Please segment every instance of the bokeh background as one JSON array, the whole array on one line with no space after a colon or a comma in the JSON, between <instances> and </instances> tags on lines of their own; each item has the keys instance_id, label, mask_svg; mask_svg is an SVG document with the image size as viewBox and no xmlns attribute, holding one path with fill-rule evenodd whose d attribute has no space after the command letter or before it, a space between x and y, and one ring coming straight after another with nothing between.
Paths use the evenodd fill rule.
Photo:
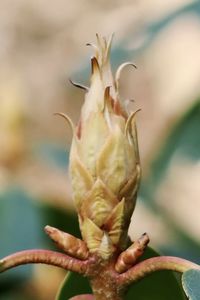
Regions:
<instances>
[{"instance_id":1,"label":"bokeh background","mask_svg":"<svg viewBox=\"0 0 200 300\"><path fill-rule=\"evenodd\" d=\"M62 111L66 113L77 123L84 97L84 92L69 84L68 77L87 85L89 82L91 49L84 45L88 42L95 42L96 32L107 37L114 32L112 55L113 71L123 61L132 61L138 66L137 70L128 68L124 71L120 82L122 99L135 99L134 103L130 102L130 110L143 109L137 116L139 140L143 177L137 204L130 227L130 236L134 239L144 232L149 232L152 246L161 253L185 257L200 263L200 66L200 2L185 0L153 0L97 1L87 0L79 1L59 0L51 2L44 0L0 0L0 257L19 250L34 248L46 248L55 249L53 244L45 235L42 228L48 224L78 235L77 221L74 210L69 179L67 170L71 133L63 120L53 116L54 112ZM21 267L0 275L0 298L4 300L48 300L53 299L65 273L55 267L39 266Z\"/></svg>"}]
</instances>

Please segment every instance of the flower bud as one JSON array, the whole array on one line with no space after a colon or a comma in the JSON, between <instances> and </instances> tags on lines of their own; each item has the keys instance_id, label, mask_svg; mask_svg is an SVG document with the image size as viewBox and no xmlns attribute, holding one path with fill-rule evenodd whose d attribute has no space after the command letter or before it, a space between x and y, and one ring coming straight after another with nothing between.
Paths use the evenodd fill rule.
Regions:
<instances>
[{"instance_id":1,"label":"flower bud","mask_svg":"<svg viewBox=\"0 0 200 300\"><path fill-rule=\"evenodd\" d=\"M131 216L135 206L136 199L140 178L140 167L135 119L135 112L129 115L119 98L118 83L121 71L127 63L120 66L117 71L114 79L112 75L109 59L111 40L107 41L97 35L97 46L92 45L95 49L95 55L91 60L92 75L91 76L91 84L85 96L85 100L82 108L80 120L74 132L70 155L70 170L73 192L76 208L78 212L81 231L90 252L95 253L107 260L113 252L126 247L127 237L127 232Z\"/></svg>"}]
</instances>

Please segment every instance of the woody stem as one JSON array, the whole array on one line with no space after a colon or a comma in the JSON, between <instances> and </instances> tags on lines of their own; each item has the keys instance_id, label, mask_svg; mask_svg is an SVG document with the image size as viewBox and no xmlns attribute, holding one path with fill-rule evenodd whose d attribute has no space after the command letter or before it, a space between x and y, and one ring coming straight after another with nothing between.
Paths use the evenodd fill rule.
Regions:
<instances>
[{"instance_id":1,"label":"woody stem","mask_svg":"<svg viewBox=\"0 0 200 300\"><path fill-rule=\"evenodd\" d=\"M85 295L81 295L75 296L69 299L70 300L95 300L94 296L89 294L83 294Z\"/></svg>"},{"instance_id":2,"label":"woody stem","mask_svg":"<svg viewBox=\"0 0 200 300\"><path fill-rule=\"evenodd\" d=\"M0 260L0 272L3 272L11 268L15 267L19 265L22 265L30 263L39 263L52 265L63 268L63 269L83 274L86 272L87 266L87 261L82 261L78 259L73 258L67 255L54 251L44 250L38 249L34 249L32 250L28 250L17 252L6 257Z\"/></svg>"},{"instance_id":3,"label":"woody stem","mask_svg":"<svg viewBox=\"0 0 200 300\"><path fill-rule=\"evenodd\" d=\"M123 273L118 276L118 284L123 287L140 280L150 274L156 271L163 270L170 270L182 273L190 269L200 269L200 266L194 263L184 259L178 257L164 256L158 256L160 257L155 257L147 259L137 264L131 268L127 271Z\"/></svg>"}]
</instances>

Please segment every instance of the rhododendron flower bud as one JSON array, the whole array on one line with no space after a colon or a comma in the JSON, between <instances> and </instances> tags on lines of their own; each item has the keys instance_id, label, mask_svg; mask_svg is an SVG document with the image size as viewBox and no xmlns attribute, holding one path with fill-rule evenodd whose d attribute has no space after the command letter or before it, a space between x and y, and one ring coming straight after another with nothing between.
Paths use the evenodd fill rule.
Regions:
<instances>
[{"instance_id":1,"label":"rhododendron flower bud","mask_svg":"<svg viewBox=\"0 0 200 300\"><path fill-rule=\"evenodd\" d=\"M112 75L109 59L111 40L107 41L97 35L97 46L91 44L95 50L95 55L91 60L91 66L92 70L90 87L86 93L84 103L82 107L80 120L74 132L70 156L70 170L73 192L76 208L78 212L81 231L90 252L95 253L104 259L108 259L113 252L126 247L127 232L131 216L135 206L136 199L140 178L140 167L135 119L135 112L129 115L126 110L124 104L119 98L118 86L118 82L121 70L129 63L125 63L119 67L114 79Z\"/></svg>"}]
</instances>

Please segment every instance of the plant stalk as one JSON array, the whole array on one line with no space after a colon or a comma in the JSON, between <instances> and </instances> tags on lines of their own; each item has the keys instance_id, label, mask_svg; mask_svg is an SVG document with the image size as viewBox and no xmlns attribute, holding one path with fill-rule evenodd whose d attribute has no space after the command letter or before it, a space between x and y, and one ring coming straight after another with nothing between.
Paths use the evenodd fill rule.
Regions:
<instances>
[{"instance_id":1,"label":"plant stalk","mask_svg":"<svg viewBox=\"0 0 200 300\"><path fill-rule=\"evenodd\" d=\"M178 257L164 256L160 256L156 257L150 258L138 263L127 271L123 273L118 276L118 284L123 287L128 285L134 282L138 281L152 273L156 271L164 270L168 270L175 271L181 273L182 273L190 269L200 269L200 266L190 261Z\"/></svg>"},{"instance_id":2,"label":"plant stalk","mask_svg":"<svg viewBox=\"0 0 200 300\"><path fill-rule=\"evenodd\" d=\"M95 300L94 296L90 294L85 294L83 295L78 295L71 298L68 300Z\"/></svg>"},{"instance_id":3,"label":"plant stalk","mask_svg":"<svg viewBox=\"0 0 200 300\"><path fill-rule=\"evenodd\" d=\"M97 256L93 256L91 260L89 260L88 276L95 300L123 300L124 298L124 289L120 287L119 287L117 278L118 280L119 273L115 270L116 258L117 257L114 257L109 260L103 260Z\"/></svg>"},{"instance_id":4,"label":"plant stalk","mask_svg":"<svg viewBox=\"0 0 200 300\"><path fill-rule=\"evenodd\" d=\"M55 251L44 250L38 249L31 249L33 250L28 250L17 252L6 257L0 260L0 272L3 272L11 268L15 267L19 265L22 265L30 263L39 263L52 265L63 268L63 269L83 274L86 272L87 266L87 261L83 261Z\"/></svg>"}]
</instances>

